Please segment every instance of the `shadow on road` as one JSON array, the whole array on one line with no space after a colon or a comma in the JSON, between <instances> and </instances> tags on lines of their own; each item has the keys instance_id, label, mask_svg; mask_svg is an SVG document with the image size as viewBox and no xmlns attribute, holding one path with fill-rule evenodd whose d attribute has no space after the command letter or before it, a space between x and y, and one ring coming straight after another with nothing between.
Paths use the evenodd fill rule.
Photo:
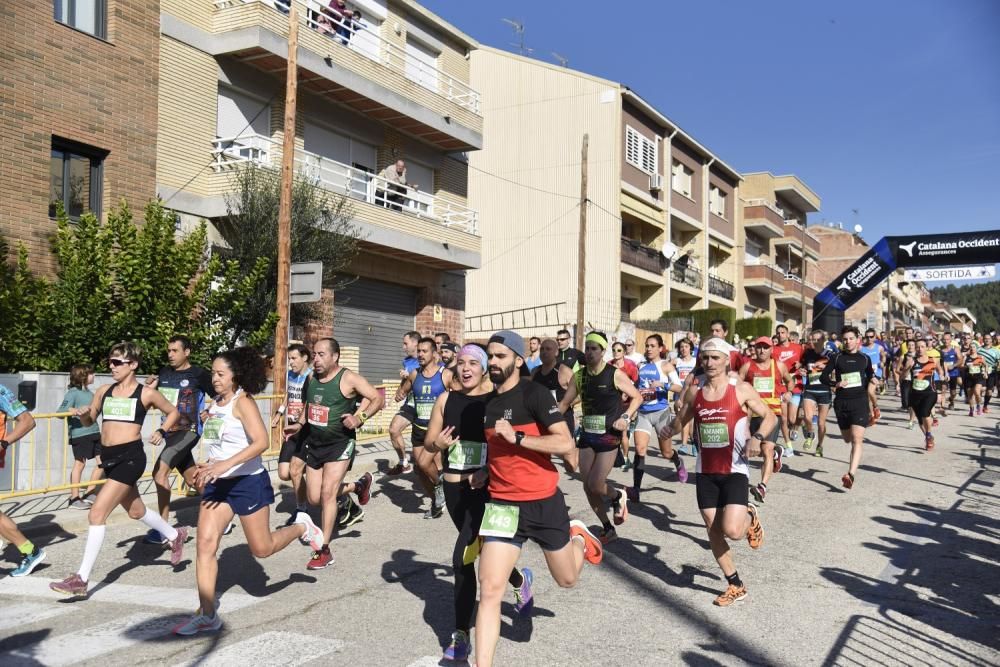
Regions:
<instances>
[{"instance_id":1,"label":"shadow on road","mask_svg":"<svg viewBox=\"0 0 1000 667\"><path fill-rule=\"evenodd\" d=\"M40 629L42 630L29 631L9 636L0 640L0 664L22 667L41 667L45 665L34 656L37 646L51 635L51 629ZM8 655L9 652L16 652L12 655Z\"/></svg>"}]
</instances>

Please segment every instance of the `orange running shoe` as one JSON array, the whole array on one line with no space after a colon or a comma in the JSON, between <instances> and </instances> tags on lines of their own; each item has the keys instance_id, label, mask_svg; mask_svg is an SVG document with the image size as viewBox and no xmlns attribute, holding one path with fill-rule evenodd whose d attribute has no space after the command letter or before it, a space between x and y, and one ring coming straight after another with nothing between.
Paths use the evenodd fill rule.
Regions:
<instances>
[{"instance_id":1,"label":"orange running shoe","mask_svg":"<svg viewBox=\"0 0 1000 667\"><path fill-rule=\"evenodd\" d=\"M758 549L762 546L764 539L764 533L758 517L757 507L750 502L747 506L748 512L751 518L750 524L748 528L747 535L748 543L752 549Z\"/></svg>"},{"instance_id":2,"label":"orange running shoe","mask_svg":"<svg viewBox=\"0 0 1000 667\"><path fill-rule=\"evenodd\" d=\"M591 533L587 527L581 520L570 520L570 527L571 539L579 535L583 538L584 548L584 556L587 561L593 565L597 565L601 562L603 555L603 550L600 540Z\"/></svg>"},{"instance_id":3,"label":"orange running shoe","mask_svg":"<svg viewBox=\"0 0 1000 667\"><path fill-rule=\"evenodd\" d=\"M745 586L737 586L730 584L725 592L716 598L713 603L717 606L724 607L729 606L736 602L743 600L748 595Z\"/></svg>"}]
</instances>

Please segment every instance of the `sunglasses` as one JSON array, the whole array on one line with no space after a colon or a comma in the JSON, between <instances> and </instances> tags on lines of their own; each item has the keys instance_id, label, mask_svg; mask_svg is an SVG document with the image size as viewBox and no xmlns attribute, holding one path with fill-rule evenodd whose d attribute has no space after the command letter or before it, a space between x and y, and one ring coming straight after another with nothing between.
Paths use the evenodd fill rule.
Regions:
<instances>
[{"instance_id":1,"label":"sunglasses","mask_svg":"<svg viewBox=\"0 0 1000 667\"><path fill-rule=\"evenodd\" d=\"M114 368L131 363L131 361L127 359L111 358L109 360L109 365Z\"/></svg>"},{"instance_id":2,"label":"sunglasses","mask_svg":"<svg viewBox=\"0 0 1000 667\"><path fill-rule=\"evenodd\" d=\"M561 342L565 342L570 340L570 338L566 337L560 337L562 338L557 338L557 341Z\"/></svg>"}]
</instances>

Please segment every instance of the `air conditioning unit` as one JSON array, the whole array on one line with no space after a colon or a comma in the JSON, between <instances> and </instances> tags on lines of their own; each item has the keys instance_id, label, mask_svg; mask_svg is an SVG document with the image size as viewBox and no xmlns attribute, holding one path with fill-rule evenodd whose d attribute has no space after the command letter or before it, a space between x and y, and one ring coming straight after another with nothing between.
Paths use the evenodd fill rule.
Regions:
<instances>
[{"instance_id":1,"label":"air conditioning unit","mask_svg":"<svg viewBox=\"0 0 1000 667\"><path fill-rule=\"evenodd\" d=\"M660 191L663 186L663 176L659 173L650 175L650 182L649 189L652 191Z\"/></svg>"}]
</instances>

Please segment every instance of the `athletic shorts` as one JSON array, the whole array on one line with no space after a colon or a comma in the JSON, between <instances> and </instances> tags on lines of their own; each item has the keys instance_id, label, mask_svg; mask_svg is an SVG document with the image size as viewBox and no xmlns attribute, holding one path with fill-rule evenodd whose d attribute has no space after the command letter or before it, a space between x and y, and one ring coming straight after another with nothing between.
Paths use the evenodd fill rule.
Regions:
<instances>
[{"instance_id":1,"label":"athletic shorts","mask_svg":"<svg viewBox=\"0 0 1000 667\"><path fill-rule=\"evenodd\" d=\"M836 399L833 403L838 425L841 430L848 430L853 426L868 427L871 415L870 410L870 402L866 397L851 399ZM911 398L914 392L909 392Z\"/></svg>"},{"instance_id":2,"label":"athletic shorts","mask_svg":"<svg viewBox=\"0 0 1000 667\"><path fill-rule=\"evenodd\" d=\"M832 402L832 391L828 389L808 389L803 392L803 400L812 401L819 405L824 405L829 406Z\"/></svg>"},{"instance_id":3,"label":"athletic shorts","mask_svg":"<svg viewBox=\"0 0 1000 667\"><path fill-rule=\"evenodd\" d=\"M218 479L214 482L206 484L203 493L202 501L206 503L228 503L236 515L243 516L252 514L264 507L270 506L276 500L267 471L262 471L254 474Z\"/></svg>"},{"instance_id":4,"label":"athletic shorts","mask_svg":"<svg viewBox=\"0 0 1000 667\"><path fill-rule=\"evenodd\" d=\"M581 449L590 449L597 453L614 452L620 448L623 437L623 432L611 429L602 434L596 433L589 433L582 431L577 441L577 447Z\"/></svg>"},{"instance_id":5,"label":"athletic shorts","mask_svg":"<svg viewBox=\"0 0 1000 667\"><path fill-rule=\"evenodd\" d=\"M424 445L427 431L426 426L422 427L414 423L411 429L411 444L415 447Z\"/></svg>"},{"instance_id":6,"label":"athletic shorts","mask_svg":"<svg viewBox=\"0 0 1000 667\"><path fill-rule=\"evenodd\" d=\"M937 394L933 391L917 391L911 390L909 401L910 407L914 412L917 420L922 420L931 416L935 405L937 401Z\"/></svg>"},{"instance_id":7,"label":"athletic shorts","mask_svg":"<svg viewBox=\"0 0 1000 667\"><path fill-rule=\"evenodd\" d=\"M696 496L699 509L706 509L710 508L721 509L727 505L735 505L746 506L749 501L749 481L747 476L741 473L718 474L696 473Z\"/></svg>"},{"instance_id":8,"label":"athletic shorts","mask_svg":"<svg viewBox=\"0 0 1000 667\"><path fill-rule=\"evenodd\" d=\"M801 402L802 398L802 393L791 393L789 403L797 408L798 408Z\"/></svg>"},{"instance_id":9,"label":"athletic shorts","mask_svg":"<svg viewBox=\"0 0 1000 667\"><path fill-rule=\"evenodd\" d=\"M780 432L781 417L776 415L776 421L774 427L770 433L764 433L764 440L773 443L775 443ZM753 416L750 420L750 433L751 435L758 432L763 422L763 417Z\"/></svg>"},{"instance_id":10,"label":"athletic shorts","mask_svg":"<svg viewBox=\"0 0 1000 667\"><path fill-rule=\"evenodd\" d=\"M351 440L344 443L317 446L308 444L304 446L306 464L313 469L320 469L327 463L346 461L351 458L355 447L355 441Z\"/></svg>"},{"instance_id":11,"label":"athletic shorts","mask_svg":"<svg viewBox=\"0 0 1000 667\"><path fill-rule=\"evenodd\" d=\"M95 433L69 439L69 443L72 448L74 459L87 461L100 455L101 447L99 433Z\"/></svg>"},{"instance_id":12,"label":"athletic shorts","mask_svg":"<svg viewBox=\"0 0 1000 667\"><path fill-rule=\"evenodd\" d=\"M994 390L1000 385L1000 371L994 371L988 376L986 385L988 390L992 392Z\"/></svg>"},{"instance_id":13,"label":"athletic shorts","mask_svg":"<svg viewBox=\"0 0 1000 667\"><path fill-rule=\"evenodd\" d=\"M121 445L107 446L101 446L101 466L107 478L129 486L134 486L145 472L147 460L142 441L138 440Z\"/></svg>"},{"instance_id":14,"label":"athletic shorts","mask_svg":"<svg viewBox=\"0 0 1000 667\"><path fill-rule=\"evenodd\" d=\"M279 463L290 463L293 457L305 461L305 454L303 450L302 444L298 436L294 436L286 439L283 443L279 453Z\"/></svg>"},{"instance_id":15,"label":"athletic shorts","mask_svg":"<svg viewBox=\"0 0 1000 667\"><path fill-rule=\"evenodd\" d=\"M948 384L950 392L956 392L958 388L960 379L958 375L949 377Z\"/></svg>"},{"instance_id":16,"label":"athletic shorts","mask_svg":"<svg viewBox=\"0 0 1000 667\"><path fill-rule=\"evenodd\" d=\"M658 431L670 424L673 419L672 410L668 409L650 412L639 412L635 432L645 432L653 439L659 439Z\"/></svg>"},{"instance_id":17,"label":"athletic shorts","mask_svg":"<svg viewBox=\"0 0 1000 667\"><path fill-rule=\"evenodd\" d=\"M487 536L483 539L488 542L494 541L507 543L522 547L525 542L530 539L546 551L556 551L566 546L570 539L568 510L561 492L557 490L555 494L546 499L531 501L507 501L496 499L489 501L495 504L510 505L517 505L519 509L517 530L512 538Z\"/></svg>"},{"instance_id":18,"label":"athletic shorts","mask_svg":"<svg viewBox=\"0 0 1000 667\"><path fill-rule=\"evenodd\" d=\"M166 434L162 450L157 460L166 464L169 469L175 469L182 473L195 465L192 452L200 437L195 431L173 431Z\"/></svg>"},{"instance_id":19,"label":"athletic shorts","mask_svg":"<svg viewBox=\"0 0 1000 667\"><path fill-rule=\"evenodd\" d=\"M397 416L400 416L412 423L416 418L416 410L414 405L408 403L404 403L397 412Z\"/></svg>"},{"instance_id":20,"label":"athletic shorts","mask_svg":"<svg viewBox=\"0 0 1000 667\"><path fill-rule=\"evenodd\" d=\"M981 375L967 375L966 384L965 382L967 388L972 388L978 385L986 385L986 379Z\"/></svg>"}]
</instances>

